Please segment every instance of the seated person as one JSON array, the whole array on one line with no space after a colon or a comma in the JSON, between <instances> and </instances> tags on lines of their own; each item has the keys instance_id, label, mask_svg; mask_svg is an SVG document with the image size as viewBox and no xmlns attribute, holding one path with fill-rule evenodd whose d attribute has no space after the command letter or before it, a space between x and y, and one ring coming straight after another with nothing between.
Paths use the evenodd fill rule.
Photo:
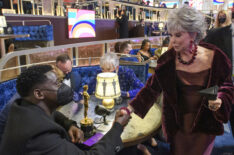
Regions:
<instances>
[{"instance_id":1,"label":"seated person","mask_svg":"<svg viewBox=\"0 0 234 155\"><path fill-rule=\"evenodd\" d=\"M16 93L3 108L0 112L0 145L1 143L2 136L4 132L4 131L8 116L9 110L12 104L15 100L20 98L20 95L17 93ZM50 66L52 67L54 72L55 72L57 76L58 82L62 82L63 78L64 75L63 75L62 71L57 68L56 66L52 65ZM84 133L80 130L77 131L82 135ZM70 135L70 130L69 133ZM72 135L71 137L73 137Z\"/></svg>"},{"instance_id":2,"label":"seated person","mask_svg":"<svg viewBox=\"0 0 234 155\"><path fill-rule=\"evenodd\" d=\"M81 99L82 101L82 93L81 95L82 89L81 77L80 74L77 72L72 72L72 61L70 57L66 54L61 54L63 55L59 55L56 59L56 66L63 72L65 76L63 80L63 84L64 83L69 86L73 89L75 93L74 96L74 101L79 102Z\"/></svg>"},{"instance_id":3,"label":"seated person","mask_svg":"<svg viewBox=\"0 0 234 155\"><path fill-rule=\"evenodd\" d=\"M83 91L81 80L81 77L79 73L77 72L72 72L72 61L68 55L67 54L63 54L58 56L57 55L56 62L56 66L62 71L65 76L63 80L63 84L64 83L69 86L74 90L74 94L73 101L77 103L83 103L82 91ZM81 108L79 108L79 104L73 104L72 109L72 114L74 114L78 113Z\"/></svg>"},{"instance_id":4,"label":"seated person","mask_svg":"<svg viewBox=\"0 0 234 155\"><path fill-rule=\"evenodd\" d=\"M120 42L116 42L114 46L115 53L120 53L120 47L122 43Z\"/></svg>"},{"instance_id":5,"label":"seated person","mask_svg":"<svg viewBox=\"0 0 234 155\"><path fill-rule=\"evenodd\" d=\"M120 53L125 54L130 54L128 53L132 50L132 46L130 41L127 41L123 42L120 46Z\"/></svg>"},{"instance_id":6,"label":"seated person","mask_svg":"<svg viewBox=\"0 0 234 155\"><path fill-rule=\"evenodd\" d=\"M15 47L13 39L6 39L5 42L5 49L7 53L13 52L15 49Z\"/></svg>"},{"instance_id":7,"label":"seated person","mask_svg":"<svg viewBox=\"0 0 234 155\"><path fill-rule=\"evenodd\" d=\"M66 154L70 155L85 154L94 155L113 154L119 151L123 146L120 136L123 130L123 128L128 122L130 118L130 115L126 114L123 110L117 111L114 123L110 130L94 147L87 151L83 151L78 147L72 143L68 135L67 130L73 125L77 124L73 121L69 120L60 113L55 111L58 106L64 105L72 100L73 96L73 90L64 83L59 83L56 75L51 66L47 65L37 65L28 68L20 74L17 79L16 86L17 90L21 97L21 98L14 101L10 108L9 115L4 133L2 138L2 142L0 148L0 154L8 155L23 154L51 154L62 155ZM75 138L76 134L74 134Z\"/></svg>"},{"instance_id":8,"label":"seated person","mask_svg":"<svg viewBox=\"0 0 234 155\"><path fill-rule=\"evenodd\" d=\"M157 60L164 52L165 52L172 47L168 47L170 46L170 39L171 38L167 37L163 40L162 46L155 51L155 56Z\"/></svg>"},{"instance_id":9,"label":"seated person","mask_svg":"<svg viewBox=\"0 0 234 155\"><path fill-rule=\"evenodd\" d=\"M132 50L132 46L130 42L130 41L127 41L123 42L120 46L120 53L125 55L121 55L120 60L129 61L138 62L138 61L137 57L132 56L132 58L130 54L129 56L129 52Z\"/></svg>"},{"instance_id":10,"label":"seated person","mask_svg":"<svg viewBox=\"0 0 234 155\"><path fill-rule=\"evenodd\" d=\"M146 39L145 38L142 42L141 48L140 49L137 54L139 56L138 58L139 62L143 62L149 60L155 60L156 58L156 56L153 56L151 53L151 44L150 40Z\"/></svg>"},{"instance_id":11,"label":"seated person","mask_svg":"<svg viewBox=\"0 0 234 155\"><path fill-rule=\"evenodd\" d=\"M118 75L120 85L121 93L121 97L129 97L131 98L135 97L138 92L144 85L136 76L132 69L130 69L126 67L120 66L119 68L119 60L116 54L114 53L109 52L107 53L101 57L100 64L101 69L97 70L96 74L98 74L102 72L116 72ZM90 81L88 90L89 94L93 94L94 91L95 93L96 83L96 77Z\"/></svg>"},{"instance_id":12,"label":"seated person","mask_svg":"<svg viewBox=\"0 0 234 155\"><path fill-rule=\"evenodd\" d=\"M56 74L57 74L58 80L59 82L63 82L64 78L64 74L57 66L53 65L51 65L51 66Z\"/></svg>"}]
</instances>

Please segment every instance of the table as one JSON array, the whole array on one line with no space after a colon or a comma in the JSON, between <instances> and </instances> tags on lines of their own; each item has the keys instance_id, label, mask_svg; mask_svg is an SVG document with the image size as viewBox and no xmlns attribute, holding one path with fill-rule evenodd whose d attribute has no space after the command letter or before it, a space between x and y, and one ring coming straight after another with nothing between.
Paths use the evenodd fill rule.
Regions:
<instances>
[{"instance_id":1,"label":"table","mask_svg":"<svg viewBox=\"0 0 234 155\"><path fill-rule=\"evenodd\" d=\"M157 60L150 60L149 63L149 73L153 74L155 71L156 66L157 68Z\"/></svg>"},{"instance_id":2,"label":"table","mask_svg":"<svg viewBox=\"0 0 234 155\"><path fill-rule=\"evenodd\" d=\"M31 35L27 34L18 34L20 35L12 34L0 34L0 42L1 56L2 57L6 54L5 45L5 41L4 43L5 39L18 38L24 37L28 37Z\"/></svg>"},{"instance_id":3,"label":"table","mask_svg":"<svg viewBox=\"0 0 234 155\"><path fill-rule=\"evenodd\" d=\"M125 146L126 147L130 146L135 145L144 141L149 138L153 135L160 129L161 123L161 116L162 114L160 105L159 105L155 103L147 114L144 119L142 119L136 115L135 114L131 114L132 118L129 122L127 126L125 128L121 136L123 142ZM84 106L81 104L79 104L79 108L80 108L79 112L75 115L72 114L72 108L76 103L73 103L73 102L66 105L58 110L71 119L75 120L78 124L82 118L83 120L83 116ZM98 99L93 95L91 95L89 102L88 117L93 119L97 118L101 118L101 116L96 115L94 111L95 107L97 104L101 104L102 100ZM97 132L100 132L104 134L109 131L112 125L115 116L115 112L114 112L110 114L110 115L106 117L108 122L108 125L100 124L95 124L93 125L97 128ZM121 105L115 105L114 110L116 110L123 106L126 106L129 101L128 99L124 99Z\"/></svg>"}]
</instances>

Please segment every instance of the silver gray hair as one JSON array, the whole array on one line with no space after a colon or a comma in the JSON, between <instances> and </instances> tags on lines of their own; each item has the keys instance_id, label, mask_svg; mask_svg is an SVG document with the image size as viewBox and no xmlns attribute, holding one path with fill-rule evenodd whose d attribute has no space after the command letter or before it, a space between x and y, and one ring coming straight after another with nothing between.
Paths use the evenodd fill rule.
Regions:
<instances>
[{"instance_id":1,"label":"silver gray hair","mask_svg":"<svg viewBox=\"0 0 234 155\"><path fill-rule=\"evenodd\" d=\"M198 44L200 40L202 40L205 35L206 28L206 24L204 15L200 12L194 8L190 7L186 5L183 5L183 6L177 9L172 10L169 15L167 24L167 28L169 33L174 32L179 32L184 31L190 33L197 33L197 35L194 41Z\"/></svg>"},{"instance_id":2,"label":"silver gray hair","mask_svg":"<svg viewBox=\"0 0 234 155\"><path fill-rule=\"evenodd\" d=\"M110 64L114 66L115 68L116 69L119 65L119 60L118 56L114 53L113 52L110 52L106 53L101 57L100 62L100 66L105 66L106 64Z\"/></svg>"}]
</instances>

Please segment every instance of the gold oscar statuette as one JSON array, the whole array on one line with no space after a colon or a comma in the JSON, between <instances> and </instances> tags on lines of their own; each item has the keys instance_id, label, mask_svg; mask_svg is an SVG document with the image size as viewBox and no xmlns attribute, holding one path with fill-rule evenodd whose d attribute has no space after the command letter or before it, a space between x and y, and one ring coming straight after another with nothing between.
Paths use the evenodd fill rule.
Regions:
<instances>
[{"instance_id":1,"label":"gold oscar statuette","mask_svg":"<svg viewBox=\"0 0 234 155\"><path fill-rule=\"evenodd\" d=\"M80 122L81 126L81 130L84 132L84 136L87 137L91 137L94 133L93 121L92 119L87 117L88 113L88 109L89 105L88 101L90 98L90 97L87 91L88 89L88 85L84 85L83 87L83 91L84 105L84 117Z\"/></svg>"}]
</instances>

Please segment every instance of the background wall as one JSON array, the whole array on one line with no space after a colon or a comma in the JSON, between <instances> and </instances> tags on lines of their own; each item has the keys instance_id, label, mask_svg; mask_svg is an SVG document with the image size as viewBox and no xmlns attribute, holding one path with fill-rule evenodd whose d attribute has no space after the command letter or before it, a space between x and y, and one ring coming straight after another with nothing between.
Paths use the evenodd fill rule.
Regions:
<instances>
[{"instance_id":1,"label":"background wall","mask_svg":"<svg viewBox=\"0 0 234 155\"><path fill-rule=\"evenodd\" d=\"M26 25L43 25L48 24L48 22L42 21L33 22L29 21L27 23L27 20L49 20L53 26L54 34L54 45L59 45L75 43L93 41L105 40L116 39L118 38L117 28L118 26L115 20L105 20L97 19L96 22L96 37L94 38L90 38L72 39L68 39L68 32L67 19L66 17L62 17L42 16L25 15L7 16L6 14L6 19L8 24L13 26L14 25L22 25L22 22L9 22L9 20L15 20L26 21ZM133 28L136 22L129 21L129 30Z\"/></svg>"}]
</instances>

